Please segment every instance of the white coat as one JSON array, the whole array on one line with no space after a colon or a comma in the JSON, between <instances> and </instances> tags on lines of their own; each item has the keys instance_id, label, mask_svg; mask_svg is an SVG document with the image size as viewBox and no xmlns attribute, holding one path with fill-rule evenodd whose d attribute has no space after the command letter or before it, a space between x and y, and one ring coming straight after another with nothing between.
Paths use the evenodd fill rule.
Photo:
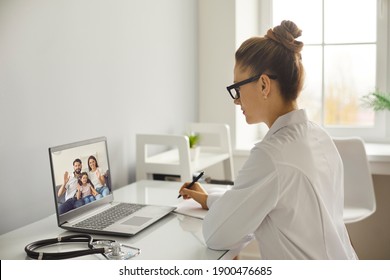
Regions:
<instances>
[{"instance_id":1,"label":"white coat","mask_svg":"<svg viewBox=\"0 0 390 280\"><path fill-rule=\"evenodd\" d=\"M309 121L304 110L296 110L279 117L272 126L263 140L254 146L247 161L239 173L232 189L223 193L210 193L207 202L209 210L204 220L203 232L207 245L214 249L236 249L254 235L258 242L262 259L357 259L355 252L351 245L347 231L343 221L343 164L331 137L319 126Z\"/></svg>"}]
</instances>

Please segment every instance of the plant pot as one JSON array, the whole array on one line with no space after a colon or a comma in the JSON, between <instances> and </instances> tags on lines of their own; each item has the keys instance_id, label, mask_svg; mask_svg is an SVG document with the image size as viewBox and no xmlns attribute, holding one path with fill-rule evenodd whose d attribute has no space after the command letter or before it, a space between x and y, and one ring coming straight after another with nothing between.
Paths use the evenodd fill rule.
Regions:
<instances>
[{"instance_id":1,"label":"plant pot","mask_svg":"<svg viewBox=\"0 0 390 280\"><path fill-rule=\"evenodd\" d=\"M198 160L200 152L200 148L198 145L197 147L191 148L190 149L190 157L191 161L195 161Z\"/></svg>"}]
</instances>

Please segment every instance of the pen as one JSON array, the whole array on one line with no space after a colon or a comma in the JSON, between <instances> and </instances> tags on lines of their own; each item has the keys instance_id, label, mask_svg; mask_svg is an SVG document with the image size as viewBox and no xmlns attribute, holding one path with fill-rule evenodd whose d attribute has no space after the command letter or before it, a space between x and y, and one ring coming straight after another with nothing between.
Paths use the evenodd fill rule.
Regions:
<instances>
[{"instance_id":1,"label":"pen","mask_svg":"<svg viewBox=\"0 0 390 280\"><path fill-rule=\"evenodd\" d=\"M189 189L204 175L204 171L201 171L199 175L194 179L193 180L186 188ZM180 193L179 196L176 198L180 198L181 197Z\"/></svg>"}]
</instances>

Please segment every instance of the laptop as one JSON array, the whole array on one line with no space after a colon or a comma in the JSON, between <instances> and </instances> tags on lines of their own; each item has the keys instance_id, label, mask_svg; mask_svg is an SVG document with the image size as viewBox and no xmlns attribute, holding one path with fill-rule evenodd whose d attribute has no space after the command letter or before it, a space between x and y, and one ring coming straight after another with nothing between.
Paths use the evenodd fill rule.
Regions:
<instances>
[{"instance_id":1,"label":"laptop","mask_svg":"<svg viewBox=\"0 0 390 280\"><path fill-rule=\"evenodd\" d=\"M67 230L86 233L133 236L175 210L175 207L169 206L115 202L112 189L107 142L106 136L92 139L77 142L49 148L49 153L55 206L58 226ZM116 217L113 221L112 216Z\"/></svg>"}]
</instances>

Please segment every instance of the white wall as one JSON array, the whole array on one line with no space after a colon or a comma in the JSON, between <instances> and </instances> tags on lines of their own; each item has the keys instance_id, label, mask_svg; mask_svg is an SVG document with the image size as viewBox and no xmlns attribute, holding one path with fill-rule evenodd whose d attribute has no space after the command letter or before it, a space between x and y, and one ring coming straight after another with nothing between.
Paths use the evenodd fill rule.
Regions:
<instances>
[{"instance_id":1,"label":"white wall","mask_svg":"<svg viewBox=\"0 0 390 280\"><path fill-rule=\"evenodd\" d=\"M100 136L107 136L114 189L135 180L135 134L144 132L169 133L184 133L186 122L197 120L198 109L197 32L197 1L167 0L35 0L0 0L0 120L1 124L0 145L0 234L47 216L54 213L53 197L49 162L48 147Z\"/></svg>"},{"instance_id":2,"label":"white wall","mask_svg":"<svg viewBox=\"0 0 390 280\"><path fill-rule=\"evenodd\" d=\"M207 122L219 122L226 123L231 127L232 145L234 149L239 145L244 143L238 143L236 135L249 135L254 132L253 125L248 126L241 112L240 108L236 106L225 88L233 83L233 73L235 61L235 55L236 49L240 46L243 41L252 36L257 36L261 33L259 29L260 25L258 17L259 4L259 0L247 0L243 1L237 0L199 0L199 90L200 100L199 115L200 121ZM248 143L251 143L250 138ZM238 111L237 117L236 110Z\"/></svg>"},{"instance_id":3,"label":"white wall","mask_svg":"<svg viewBox=\"0 0 390 280\"><path fill-rule=\"evenodd\" d=\"M257 18L258 0L248 0L244 1L236 0L199 0L199 101L199 119L203 122L219 122L226 123L230 126L234 153L234 170L236 175L248 156L249 152L239 153L235 150L236 146L236 133L249 133L242 131L238 131L237 122L247 123L242 115L236 117L236 106L226 90L226 86L233 84L233 72L235 61L235 52L239 45L247 38L251 36L258 35L258 28L259 24ZM216 165L206 170L207 174L216 179L224 179L224 175L222 165Z\"/></svg>"},{"instance_id":4,"label":"white wall","mask_svg":"<svg viewBox=\"0 0 390 280\"><path fill-rule=\"evenodd\" d=\"M228 123L231 129L231 134L235 135L234 125L235 119L235 110L233 102L226 90L226 86L230 85L233 80L234 54L236 49L235 40L235 4L236 0L199 0L199 99L200 97L199 115L200 121L207 122Z\"/></svg>"}]
</instances>

